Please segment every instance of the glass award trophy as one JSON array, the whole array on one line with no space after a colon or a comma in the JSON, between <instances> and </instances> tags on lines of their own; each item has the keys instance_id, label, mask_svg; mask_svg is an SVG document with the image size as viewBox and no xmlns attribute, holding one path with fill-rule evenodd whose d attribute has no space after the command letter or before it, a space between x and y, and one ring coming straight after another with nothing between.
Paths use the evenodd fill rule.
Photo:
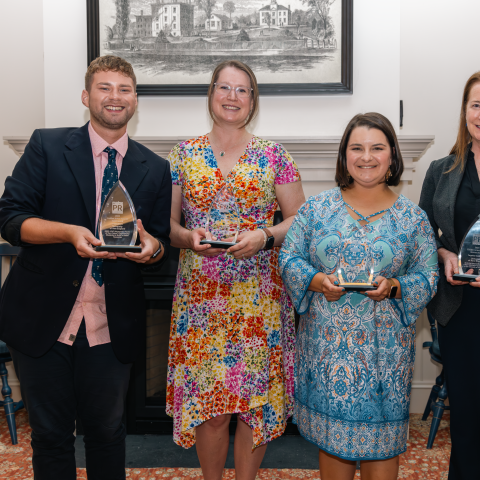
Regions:
<instances>
[{"instance_id":1,"label":"glass award trophy","mask_svg":"<svg viewBox=\"0 0 480 480\"><path fill-rule=\"evenodd\" d=\"M474 221L465 235L460 246L460 250L458 256L458 265L459 273L453 275L453 280L466 281L471 282L480 275L480 214ZM474 270L471 273L470 270Z\"/></svg>"},{"instance_id":2,"label":"glass award trophy","mask_svg":"<svg viewBox=\"0 0 480 480\"><path fill-rule=\"evenodd\" d=\"M345 239L340 252L338 261L336 274L339 280L339 286L345 288L346 291L359 291L374 290L377 288L372 284L374 277L374 264L370 249L369 240L357 230L352 236Z\"/></svg>"},{"instance_id":3,"label":"glass award trophy","mask_svg":"<svg viewBox=\"0 0 480 480\"><path fill-rule=\"evenodd\" d=\"M205 227L206 233L206 238L201 240L199 244L208 244L215 248L222 248L227 249L236 244L240 228L240 210L232 190L228 185L224 185L217 193L213 200L207 215Z\"/></svg>"},{"instance_id":4,"label":"glass award trophy","mask_svg":"<svg viewBox=\"0 0 480 480\"><path fill-rule=\"evenodd\" d=\"M96 247L95 251L123 252L141 252L141 246L135 246L138 232L137 227L137 218L134 205L130 196L122 183L119 181L114 185L105 199L99 215L98 226L99 238L102 242L102 245Z\"/></svg>"}]
</instances>

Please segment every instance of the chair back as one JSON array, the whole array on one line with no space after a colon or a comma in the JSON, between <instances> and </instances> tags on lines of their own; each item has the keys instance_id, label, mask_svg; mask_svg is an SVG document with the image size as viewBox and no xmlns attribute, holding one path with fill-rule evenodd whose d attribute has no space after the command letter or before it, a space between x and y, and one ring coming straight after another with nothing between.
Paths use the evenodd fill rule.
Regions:
<instances>
[{"instance_id":1,"label":"chair back","mask_svg":"<svg viewBox=\"0 0 480 480\"><path fill-rule=\"evenodd\" d=\"M429 348L429 352L433 360L437 362L443 364L438 340L438 333L435 319L427 309L427 315L430 326L431 334L432 338L432 342L424 342L423 346Z\"/></svg>"},{"instance_id":2,"label":"chair back","mask_svg":"<svg viewBox=\"0 0 480 480\"><path fill-rule=\"evenodd\" d=\"M0 340L0 356L2 356L2 357L6 355L10 356L10 353L5 342L4 342Z\"/></svg>"}]
</instances>

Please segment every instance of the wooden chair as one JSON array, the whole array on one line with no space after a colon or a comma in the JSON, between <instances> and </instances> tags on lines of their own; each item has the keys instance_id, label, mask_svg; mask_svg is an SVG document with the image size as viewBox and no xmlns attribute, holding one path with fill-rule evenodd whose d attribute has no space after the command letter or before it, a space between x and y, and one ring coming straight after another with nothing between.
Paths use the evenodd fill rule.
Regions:
<instances>
[{"instance_id":1,"label":"wooden chair","mask_svg":"<svg viewBox=\"0 0 480 480\"><path fill-rule=\"evenodd\" d=\"M5 343L0 340L0 374L2 382L2 387L1 392L5 400L0 401L0 407L4 407L12 443L14 445L18 444L15 419L15 412L24 407L23 401L15 402L11 399L11 389L8 383L8 372L6 368L5 363L12 360L10 353ZM8 267L7 272L9 271L13 263L15 257L18 253L20 249L17 247L13 247L5 242L0 245L0 278L4 278L2 267ZM5 258L6 264L4 264L3 258Z\"/></svg>"},{"instance_id":2,"label":"wooden chair","mask_svg":"<svg viewBox=\"0 0 480 480\"><path fill-rule=\"evenodd\" d=\"M18 443L17 438L15 416L15 412L24 407L23 401L15 402L11 399L11 389L8 384L8 374L5 363L12 360L6 344L0 340L0 374L2 382L2 387L1 392L5 400L0 401L0 407L4 407L6 418L10 433L12 444L15 445Z\"/></svg>"},{"instance_id":3,"label":"wooden chair","mask_svg":"<svg viewBox=\"0 0 480 480\"><path fill-rule=\"evenodd\" d=\"M431 449L443 415L445 410L450 410L450 407L445 405L445 402L448 396L444 373L444 369L442 367L442 372L436 379L436 383L432 388L422 419L424 421L427 419L431 411L433 411L433 417L426 449ZM438 340L438 335L435 320L431 314L427 311L428 319L430 326L432 338L432 342L424 342L422 347L428 348L432 359L437 363L442 364L442 360Z\"/></svg>"}]
</instances>

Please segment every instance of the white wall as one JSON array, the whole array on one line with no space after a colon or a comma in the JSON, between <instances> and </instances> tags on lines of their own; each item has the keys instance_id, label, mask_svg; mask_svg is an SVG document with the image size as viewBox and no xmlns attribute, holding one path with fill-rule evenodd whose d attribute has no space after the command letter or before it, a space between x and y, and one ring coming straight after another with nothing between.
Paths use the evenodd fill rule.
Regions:
<instances>
[{"instance_id":1,"label":"white wall","mask_svg":"<svg viewBox=\"0 0 480 480\"><path fill-rule=\"evenodd\" d=\"M2 192L4 180L11 172L18 159L14 151L1 140L5 136L21 136L30 135L34 129L45 126L44 108L44 86L42 2L37 0L23 0L20 4L16 2L1 2L1 8L2 28L0 28L0 64L2 68L0 76L1 107L0 112L0 183ZM11 363L6 365L9 371L9 383L13 392L12 398L16 401L20 399L19 385ZM12 19L21 19L20 24ZM7 264L3 262L4 269ZM28 15L23 14L28 11Z\"/></svg>"},{"instance_id":2,"label":"white wall","mask_svg":"<svg viewBox=\"0 0 480 480\"><path fill-rule=\"evenodd\" d=\"M447 9L438 0L401 0L401 45L400 96L404 103L404 126L400 130L400 134L435 133L435 141L428 151L418 163L417 174L413 182L412 200L419 201L424 176L431 161L447 156L456 139L463 88L468 78L475 72L480 70L480 54L478 46L478 27L474 25L473 19L480 19L480 2L476 0L458 0Z\"/></svg>"},{"instance_id":3,"label":"white wall","mask_svg":"<svg viewBox=\"0 0 480 480\"><path fill-rule=\"evenodd\" d=\"M0 82L1 101L0 114L0 181L2 186L6 176L10 174L18 158L14 152L1 139L5 136L14 136L30 135L34 129L45 126L44 109L43 23L42 1L37 0L25 0L20 3L14 1L1 3L1 10L2 26L0 30L0 63L1 67ZM21 19L20 24L12 19ZM23 14L28 11L28 15Z\"/></svg>"},{"instance_id":4,"label":"white wall","mask_svg":"<svg viewBox=\"0 0 480 480\"><path fill-rule=\"evenodd\" d=\"M471 74L480 69L480 58L478 46L478 29L473 22L480 17L480 2L476 0L458 0L453 4L448 6L436 0L401 0L401 52L400 75L400 95L404 102L404 126L400 130L400 134L434 133L435 141L418 162L409 195L413 201L418 202L425 173L432 161L448 155L456 137L461 101L464 85ZM417 324L417 359L415 367L412 400L412 411L422 411L424 399L431 387L432 381L439 372L439 368L430 359L426 351L422 351L422 343L431 339L425 312Z\"/></svg>"}]
</instances>

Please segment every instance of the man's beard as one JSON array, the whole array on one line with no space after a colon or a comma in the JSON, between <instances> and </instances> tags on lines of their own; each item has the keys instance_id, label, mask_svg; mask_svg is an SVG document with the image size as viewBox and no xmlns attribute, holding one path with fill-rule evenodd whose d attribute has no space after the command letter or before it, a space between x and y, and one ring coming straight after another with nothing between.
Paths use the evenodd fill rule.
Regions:
<instances>
[{"instance_id":1,"label":"man's beard","mask_svg":"<svg viewBox=\"0 0 480 480\"><path fill-rule=\"evenodd\" d=\"M133 114L129 114L126 107L122 113L123 115L112 119L107 117L104 114L103 107L100 114L98 114L90 109L90 114L95 120L99 124L103 127L109 129L113 130L117 130L121 129L126 126L130 119L132 118Z\"/></svg>"}]
</instances>

